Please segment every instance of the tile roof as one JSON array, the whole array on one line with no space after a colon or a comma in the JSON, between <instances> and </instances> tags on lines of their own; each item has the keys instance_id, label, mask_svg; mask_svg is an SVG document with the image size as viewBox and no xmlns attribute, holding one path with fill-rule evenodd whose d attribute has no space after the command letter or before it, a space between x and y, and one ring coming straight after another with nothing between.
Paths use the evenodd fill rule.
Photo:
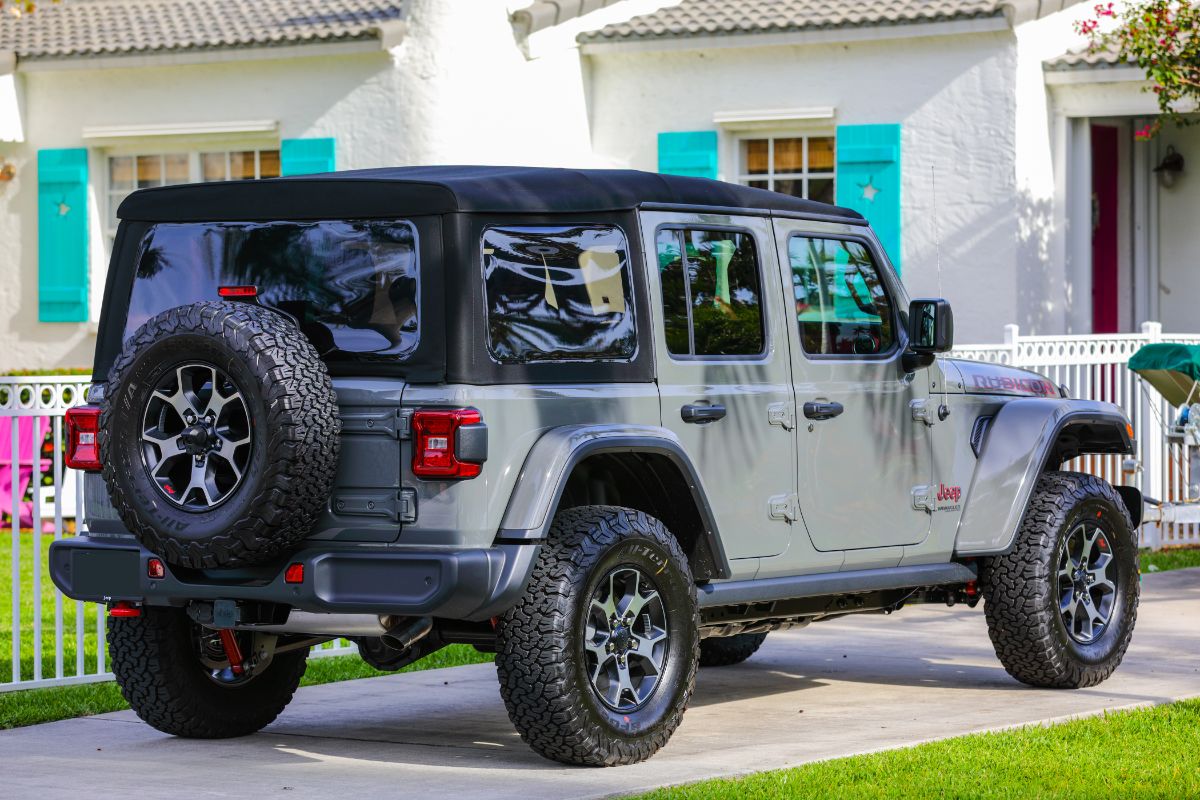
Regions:
<instances>
[{"instance_id":1,"label":"tile roof","mask_svg":"<svg viewBox=\"0 0 1200 800\"><path fill-rule=\"evenodd\" d=\"M404 19L407 0L172 0L70 0L56 5L43 0L34 13L16 17L0 14L0 51L15 52L18 58L27 59L101 55L118 55L273 46L379 38L380 25Z\"/></svg>"},{"instance_id":2,"label":"tile roof","mask_svg":"<svg viewBox=\"0 0 1200 800\"><path fill-rule=\"evenodd\" d=\"M1045 71L1064 71L1083 70L1095 68L1112 68L1126 65L1122 63L1116 48L1111 47L1094 52L1084 49L1069 52L1060 56L1046 60L1043 64Z\"/></svg>"},{"instance_id":3,"label":"tile roof","mask_svg":"<svg viewBox=\"0 0 1200 800\"><path fill-rule=\"evenodd\" d=\"M839 0L835 3L828 0L685 0L677 5L583 34L578 39L584 43L756 33L786 32L819 29L909 24L973 18L1001 16L1012 0Z\"/></svg>"}]
</instances>

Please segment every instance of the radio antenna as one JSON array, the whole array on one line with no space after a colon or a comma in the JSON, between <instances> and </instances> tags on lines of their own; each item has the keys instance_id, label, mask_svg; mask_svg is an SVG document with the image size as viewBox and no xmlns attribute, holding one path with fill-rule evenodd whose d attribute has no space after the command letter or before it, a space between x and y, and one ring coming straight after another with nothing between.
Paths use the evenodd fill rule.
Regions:
<instances>
[{"instance_id":1,"label":"radio antenna","mask_svg":"<svg viewBox=\"0 0 1200 800\"><path fill-rule=\"evenodd\" d=\"M931 169L931 189L933 209L934 236L938 297L943 299L944 295L942 285L942 272L940 252L940 219L938 211L938 203L936 181L936 174L937 168L935 164ZM942 399L939 409L939 418L944 420L949 415L948 396L948 388L949 374L946 369L941 369Z\"/></svg>"},{"instance_id":2,"label":"radio antenna","mask_svg":"<svg viewBox=\"0 0 1200 800\"><path fill-rule=\"evenodd\" d=\"M940 219L938 209L938 203L936 181L936 165L931 168L931 188L933 209L934 236L936 271L937 277L938 297L944 297L942 286L942 273L940 253Z\"/></svg>"}]
</instances>

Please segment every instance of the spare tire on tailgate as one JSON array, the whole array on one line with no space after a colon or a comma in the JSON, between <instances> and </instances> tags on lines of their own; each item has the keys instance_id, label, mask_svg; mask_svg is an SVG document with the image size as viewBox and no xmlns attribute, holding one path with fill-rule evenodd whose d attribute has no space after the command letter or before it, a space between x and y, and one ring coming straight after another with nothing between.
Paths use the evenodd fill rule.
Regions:
<instances>
[{"instance_id":1,"label":"spare tire on tailgate","mask_svg":"<svg viewBox=\"0 0 1200 800\"><path fill-rule=\"evenodd\" d=\"M100 424L103 473L110 497L124 524L145 547L175 565L194 568L242 566L262 562L286 552L306 536L328 502L337 465L340 419L330 377L316 350L291 320L276 312L249 303L201 302L165 311L146 322L128 340L108 376Z\"/></svg>"}]
</instances>

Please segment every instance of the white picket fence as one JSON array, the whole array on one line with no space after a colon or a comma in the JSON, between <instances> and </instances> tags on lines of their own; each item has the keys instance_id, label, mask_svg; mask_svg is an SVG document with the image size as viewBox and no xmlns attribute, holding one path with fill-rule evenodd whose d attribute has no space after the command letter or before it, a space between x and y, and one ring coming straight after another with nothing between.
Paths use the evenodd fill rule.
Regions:
<instances>
[{"instance_id":1,"label":"white picket fence","mask_svg":"<svg viewBox=\"0 0 1200 800\"><path fill-rule=\"evenodd\" d=\"M46 567L49 542L84 531L82 475L64 466L65 410L84 401L89 383L71 375L26 378L0 377L0 419L8 420L8 441L0 440L0 493L10 475L12 483L9 501L1 511L6 518L0 528L0 563L7 551L10 566L0 574L0 692L22 689L112 680L105 654L105 613L102 605L68 600L50 584ZM313 649L314 657L358 652L351 642L337 641ZM28 521L21 524L21 536L11 534L11 520L21 520L23 509ZM28 471L30 486L20 492L22 469L11 468L15 464ZM21 431L28 442L22 448ZM48 611L53 603L53 622Z\"/></svg>"},{"instance_id":2,"label":"white picket fence","mask_svg":"<svg viewBox=\"0 0 1200 800\"><path fill-rule=\"evenodd\" d=\"M1041 373L1059 385L1066 385L1073 397L1111 402L1123 408L1132 422L1142 469L1140 473L1126 473L1122 468L1123 456L1083 456L1067 467L1099 475L1115 485L1135 485L1148 497L1171 502L1185 500L1188 481L1188 457L1181 446L1168 444L1165 434L1177 412L1126 365L1130 357L1146 344L1163 342L1200 344L1200 334L1163 333L1161 323L1147 321L1136 334L1058 336L1022 336L1017 325L1006 325L1004 344L961 346L950 354L954 357L1021 367ZM1142 546L1156 548L1200 544L1200 525L1144 525L1140 533Z\"/></svg>"},{"instance_id":3,"label":"white picket fence","mask_svg":"<svg viewBox=\"0 0 1200 800\"><path fill-rule=\"evenodd\" d=\"M104 641L105 619L102 606L68 600L49 585L45 567L49 540L84 532L82 477L63 465L64 414L67 408L84 401L88 384L76 377L54 376L31 378L0 378L0 418L10 418L10 442L0 441L0 490L5 464L30 463L33 488L23 495L14 488L5 515L20 520L23 502L29 510L32 531L48 530L46 534L13 536L7 527L0 529L0 536L8 536L10 568L0 575L0 649L9 643L8 670L0 650L0 691L109 680ZM1185 455L1166 443L1164 426L1174 412L1161 398L1143 391L1142 381L1124 367L1130 356L1146 343L1164 341L1200 344L1200 334L1163 334L1159 323L1146 323L1138 335L1022 337L1016 326L1007 326L1003 344L961 346L952 356L1033 369L1070 388L1072 396L1110 401L1124 408L1133 422L1144 469L1139 475L1123 471L1120 456L1082 457L1074 467L1098 474L1116 484L1137 484L1152 498L1183 500L1187 477ZM1200 544L1200 526L1142 527L1143 545L1154 547ZM44 424L47 428L43 443L35 434L32 460L19 446L19 428L37 430ZM356 651L352 643L332 641L313 651L315 655L334 655ZM53 621L49 622L48 604L53 603ZM11 470L16 487L20 470ZM0 538L0 560L4 542Z\"/></svg>"}]
</instances>

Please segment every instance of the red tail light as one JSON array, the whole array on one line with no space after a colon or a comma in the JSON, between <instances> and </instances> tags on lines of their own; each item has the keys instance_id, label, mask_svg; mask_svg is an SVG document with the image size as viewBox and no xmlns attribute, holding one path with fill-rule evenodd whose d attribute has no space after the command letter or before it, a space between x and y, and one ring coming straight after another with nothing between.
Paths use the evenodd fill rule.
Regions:
<instances>
[{"instance_id":1,"label":"red tail light","mask_svg":"<svg viewBox=\"0 0 1200 800\"><path fill-rule=\"evenodd\" d=\"M98 437L99 420L101 411L98 406L84 405L68 409L66 413L67 436L66 463L69 468L86 471L99 471L102 467L100 456Z\"/></svg>"},{"instance_id":2,"label":"red tail light","mask_svg":"<svg viewBox=\"0 0 1200 800\"><path fill-rule=\"evenodd\" d=\"M414 475L424 478L443 478L452 479L473 478L480 474L483 462L486 458L486 438L482 451L477 443L468 448L460 448L460 431L467 429L472 432L482 432L486 436L480 413L474 409L456 409L452 410L421 410L414 413L412 421L414 448L412 467Z\"/></svg>"}]
</instances>

